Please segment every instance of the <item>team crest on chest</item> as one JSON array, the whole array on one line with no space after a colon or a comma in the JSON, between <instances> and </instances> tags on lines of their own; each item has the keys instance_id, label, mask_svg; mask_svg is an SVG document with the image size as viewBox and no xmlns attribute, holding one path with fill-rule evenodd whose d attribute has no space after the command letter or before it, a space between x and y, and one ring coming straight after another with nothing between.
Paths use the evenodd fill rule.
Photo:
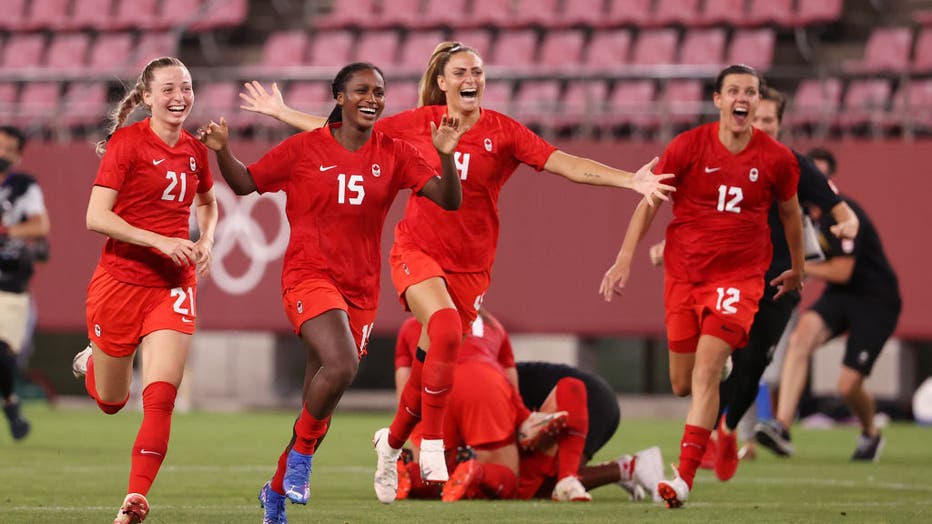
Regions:
<instances>
[{"instance_id":1,"label":"team crest on chest","mask_svg":"<svg viewBox=\"0 0 932 524\"><path fill-rule=\"evenodd\" d=\"M493 144L490 138L485 138L483 142L484 147L487 152L491 152L493 148Z\"/></svg>"},{"instance_id":2,"label":"team crest on chest","mask_svg":"<svg viewBox=\"0 0 932 524\"><path fill-rule=\"evenodd\" d=\"M193 156L189 157L189 162L190 170L193 172L197 171L197 166L195 158Z\"/></svg>"},{"instance_id":3,"label":"team crest on chest","mask_svg":"<svg viewBox=\"0 0 932 524\"><path fill-rule=\"evenodd\" d=\"M755 182L758 180L759 176L759 170L756 168L752 168L749 173L749 179L751 182Z\"/></svg>"},{"instance_id":4,"label":"team crest on chest","mask_svg":"<svg viewBox=\"0 0 932 524\"><path fill-rule=\"evenodd\" d=\"M371 172L374 177L379 177L381 174L381 169L379 164L375 163L373 163L371 168Z\"/></svg>"}]
</instances>

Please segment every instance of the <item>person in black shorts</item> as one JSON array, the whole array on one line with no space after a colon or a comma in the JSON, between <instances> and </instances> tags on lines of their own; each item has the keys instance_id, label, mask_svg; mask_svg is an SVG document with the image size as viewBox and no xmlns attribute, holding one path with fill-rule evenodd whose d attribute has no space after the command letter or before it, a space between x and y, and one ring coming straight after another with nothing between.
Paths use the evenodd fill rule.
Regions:
<instances>
[{"instance_id":1,"label":"person in black shorts","mask_svg":"<svg viewBox=\"0 0 932 524\"><path fill-rule=\"evenodd\" d=\"M809 361L812 353L830 339L845 333L848 337L838 387L848 406L859 420L861 431L852 460L877 460L884 442L881 433L873 421L876 410L874 399L864 387L864 378L868 376L885 343L895 330L902 309L897 277L884 252L877 230L863 208L851 199L843 196L860 220L860 232L854 240L838 239L828 232L832 223L829 217L818 217L818 210L813 211L821 226L820 241L828 259L820 262L806 262L807 275L826 281L827 285L821 297L802 316L790 339L782 374L776 421L760 427L757 436L761 443L782 454L789 455L794 451L788 430L793 420L808 374Z\"/></svg>"}]
</instances>

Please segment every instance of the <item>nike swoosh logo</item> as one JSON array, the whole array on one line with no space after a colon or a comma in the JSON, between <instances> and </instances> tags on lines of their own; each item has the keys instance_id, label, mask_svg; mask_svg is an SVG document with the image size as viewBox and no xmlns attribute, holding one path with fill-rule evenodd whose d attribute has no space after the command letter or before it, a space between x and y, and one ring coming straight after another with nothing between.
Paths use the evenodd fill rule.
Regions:
<instances>
[{"instance_id":1,"label":"nike swoosh logo","mask_svg":"<svg viewBox=\"0 0 932 524\"><path fill-rule=\"evenodd\" d=\"M156 451L147 450L145 449L141 449L140 452L141 454L154 455L160 456L163 454Z\"/></svg>"},{"instance_id":2,"label":"nike swoosh logo","mask_svg":"<svg viewBox=\"0 0 932 524\"><path fill-rule=\"evenodd\" d=\"M187 323L192 323L193 321L193 320L187 317L183 316L181 318L182 322Z\"/></svg>"},{"instance_id":3,"label":"nike swoosh logo","mask_svg":"<svg viewBox=\"0 0 932 524\"><path fill-rule=\"evenodd\" d=\"M433 390L430 388L425 386L424 388L424 392L431 395L436 395L441 394L447 391L448 391L449 388L445 388L437 390Z\"/></svg>"},{"instance_id":4,"label":"nike swoosh logo","mask_svg":"<svg viewBox=\"0 0 932 524\"><path fill-rule=\"evenodd\" d=\"M158 160L154 160L153 158L153 165L157 165L156 166L165 161L164 157L163 159Z\"/></svg>"},{"instance_id":5,"label":"nike swoosh logo","mask_svg":"<svg viewBox=\"0 0 932 524\"><path fill-rule=\"evenodd\" d=\"M322 165L321 164L319 168L321 172L323 172L327 171L336 167L336 165L326 166L326 167Z\"/></svg>"},{"instance_id":6,"label":"nike swoosh logo","mask_svg":"<svg viewBox=\"0 0 932 524\"><path fill-rule=\"evenodd\" d=\"M712 168L708 167L705 167L705 173L712 173L720 170L722 168L720 167Z\"/></svg>"}]
</instances>

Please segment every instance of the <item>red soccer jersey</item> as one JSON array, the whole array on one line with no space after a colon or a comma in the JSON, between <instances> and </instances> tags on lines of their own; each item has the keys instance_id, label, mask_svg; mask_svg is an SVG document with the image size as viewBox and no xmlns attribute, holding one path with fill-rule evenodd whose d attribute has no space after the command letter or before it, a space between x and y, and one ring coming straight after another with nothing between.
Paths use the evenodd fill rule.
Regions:
<instances>
[{"instance_id":1,"label":"red soccer jersey","mask_svg":"<svg viewBox=\"0 0 932 524\"><path fill-rule=\"evenodd\" d=\"M719 125L716 121L678 135L668 146L655 170L659 173L676 173L676 178L667 181L678 188L672 195L674 218L667 228L664 261L667 273L675 278L695 283L725 279L763 276L770 263L772 252L768 222L768 212L775 198L782 202L795 196L799 177L798 163L790 150L763 132L755 130L749 143L740 153L734 154L727 150L718 138Z\"/></svg>"},{"instance_id":2,"label":"red soccer jersey","mask_svg":"<svg viewBox=\"0 0 932 524\"><path fill-rule=\"evenodd\" d=\"M93 184L118 191L113 211L131 225L169 237L189 238L189 219L195 194L211 190L213 183L208 161L207 148L188 132L182 130L180 139L172 148L152 131L148 119L119 129L111 137ZM171 259L155 249L108 238L99 264L116 279L131 284L154 287L174 287L192 284L196 279L194 266L176 266Z\"/></svg>"},{"instance_id":3,"label":"red soccer jersey","mask_svg":"<svg viewBox=\"0 0 932 524\"><path fill-rule=\"evenodd\" d=\"M455 160L462 184L463 198L461 207L456 211L446 211L419 198L409 199L403 220L398 225L397 238L412 242L436 260L444 270L455 272L478 272L490 270L493 262L499 233L498 200L501 188L521 162L527 164L540 171L556 148L510 117L490 110L483 109L479 121L461 137L455 152ZM428 161L439 171L439 157L433 148L429 122L439 123L446 110L446 106L424 106L383 119L376 124L376 128L394 137L407 141L423 152Z\"/></svg>"},{"instance_id":4,"label":"red soccer jersey","mask_svg":"<svg viewBox=\"0 0 932 524\"><path fill-rule=\"evenodd\" d=\"M473 323L472 331L464 339L457 355L457 362L478 361L492 364L502 370L516 366L512 347L506 331L499 321L493 317L486 318L481 315ZM419 338L421 333L421 325L415 317L410 317L401 325L396 342L395 357L395 367L410 367L415 357Z\"/></svg>"},{"instance_id":5,"label":"red soccer jersey","mask_svg":"<svg viewBox=\"0 0 932 524\"><path fill-rule=\"evenodd\" d=\"M362 147L354 152L346 150L332 135L330 126L289 137L248 168L260 193L282 191L287 195L286 213L292 231L285 255L282 280L284 290L305 279L324 278L334 282L347 300L360 309L377 308L381 259L380 238L386 215L397 193L405 187L417 191L438 174L411 145L376 131Z\"/></svg>"}]
</instances>

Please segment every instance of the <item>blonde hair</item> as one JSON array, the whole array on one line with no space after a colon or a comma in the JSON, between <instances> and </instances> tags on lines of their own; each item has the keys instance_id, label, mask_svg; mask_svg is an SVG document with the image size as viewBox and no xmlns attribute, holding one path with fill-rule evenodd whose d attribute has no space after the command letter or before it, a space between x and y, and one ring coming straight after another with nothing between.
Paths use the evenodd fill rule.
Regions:
<instances>
[{"instance_id":1,"label":"blonde hair","mask_svg":"<svg viewBox=\"0 0 932 524\"><path fill-rule=\"evenodd\" d=\"M438 45L433 52L428 62L428 66L419 83L419 99L418 106L433 105L446 105L446 93L440 89L436 79L443 74L445 66L453 55L462 52L470 52L481 58L481 56L476 49L457 41L447 41Z\"/></svg>"},{"instance_id":2,"label":"blonde hair","mask_svg":"<svg viewBox=\"0 0 932 524\"><path fill-rule=\"evenodd\" d=\"M106 138L96 143L96 154L102 156L106 150L107 143L114 132L122 127L128 116L143 100L143 94L150 89L150 84L154 77L155 71L164 67L174 66L187 67L176 57L160 57L149 62L142 71L132 89L128 91L120 102L111 112L109 116L111 124Z\"/></svg>"}]
</instances>

